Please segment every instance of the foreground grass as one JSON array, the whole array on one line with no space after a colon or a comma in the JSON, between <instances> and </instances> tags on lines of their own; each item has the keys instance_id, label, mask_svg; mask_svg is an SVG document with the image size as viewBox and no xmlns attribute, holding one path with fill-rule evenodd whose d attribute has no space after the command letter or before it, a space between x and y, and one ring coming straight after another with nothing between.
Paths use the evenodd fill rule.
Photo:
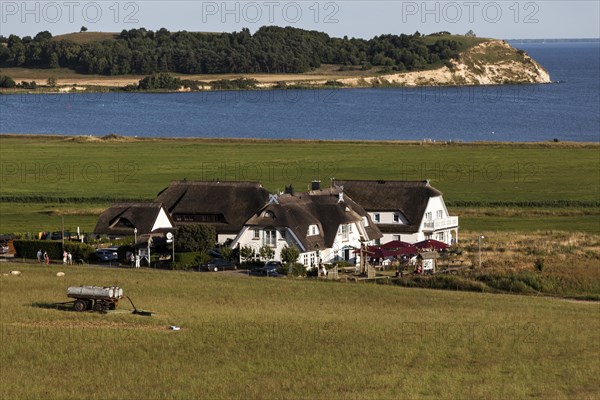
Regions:
<instances>
[{"instance_id":1,"label":"foreground grass","mask_svg":"<svg viewBox=\"0 0 600 400\"><path fill-rule=\"evenodd\" d=\"M94 213L117 199L135 199L150 200L171 181L180 179L217 180L244 180L259 181L270 190L279 191L291 183L298 190L304 190L312 178L319 178L327 187L330 178L361 179L431 180L432 185L444 192L445 199L450 205L468 203L458 211L477 209L495 201L495 209L510 208L516 201L526 204L525 211L516 218L512 215L471 212L465 222L470 230L520 230L529 226L539 229L598 231L598 194L600 190L600 161L597 144L431 144L383 142L259 141L246 140L154 139L0 135L1 185L1 206L0 232L18 232L57 229L61 224L60 214L66 214L65 223L73 230L76 226L93 227ZM545 215L535 215L539 209L555 210ZM553 205L557 201L573 202L557 208ZM573 209L582 206L586 209L573 216ZM51 203L62 203L54 208Z\"/></svg>"},{"instance_id":2,"label":"foreground grass","mask_svg":"<svg viewBox=\"0 0 600 400\"><path fill-rule=\"evenodd\" d=\"M600 392L598 380L600 327L597 304L569 302L544 298L433 291L386 286L261 279L232 275L77 267L62 268L67 277L56 278L57 269L2 263L0 271L20 269L23 276L0 276L0 315L3 349L0 355L0 393L2 398L320 398L528 398L596 398ZM65 287L83 284L120 284L139 307L159 313L151 318L123 314L105 315L72 312L43 307L51 302L66 301ZM168 331L168 325L181 325L182 331Z\"/></svg>"}]
</instances>

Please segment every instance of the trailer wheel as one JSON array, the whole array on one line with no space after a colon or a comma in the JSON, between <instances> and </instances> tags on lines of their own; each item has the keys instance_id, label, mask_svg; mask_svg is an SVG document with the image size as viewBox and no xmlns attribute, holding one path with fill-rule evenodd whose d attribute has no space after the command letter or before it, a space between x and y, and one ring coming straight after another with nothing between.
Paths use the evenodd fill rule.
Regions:
<instances>
[{"instance_id":1,"label":"trailer wheel","mask_svg":"<svg viewBox=\"0 0 600 400\"><path fill-rule=\"evenodd\" d=\"M114 303L109 303L108 308L110 310L115 310L116 308L116 304Z\"/></svg>"},{"instance_id":2,"label":"trailer wheel","mask_svg":"<svg viewBox=\"0 0 600 400\"><path fill-rule=\"evenodd\" d=\"M97 312L103 312L105 308L103 304L100 302L96 302L93 307L93 310Z\"/></svg>"},{"instance_id":3,"label":"trailer wheel","mask_svg":"<svg viewBox=\"0 0 600 400\"><path fill-rule=\"evenodd\" d=\"M87 305L85 301L81 300L76 300L73 306L74 310L79 312L87 310Z\"/></svg>"}]
</instances>

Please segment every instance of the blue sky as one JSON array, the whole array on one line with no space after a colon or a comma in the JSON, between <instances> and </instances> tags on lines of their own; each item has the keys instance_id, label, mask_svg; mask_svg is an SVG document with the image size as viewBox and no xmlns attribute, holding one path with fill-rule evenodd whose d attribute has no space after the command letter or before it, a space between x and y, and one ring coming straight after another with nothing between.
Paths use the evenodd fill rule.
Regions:
<instances>
[{"instance_id":1,"label":"blue sky","mask_svg":"<svg viewBox=\"0 0 600 400\"><path fill-rule=\"evenodd\" d=\"M600 38L600 0L580 1L551 0L543 1L396 1L279 1L275 0L253 1L81 1L74 0L56 1L10 1L0 0L0 33L5 36L16 34L20 36L33 35L46 29L54 35L78 31L84 25L91 31L119 32L124 29L143 27L154 30L164 27L172 31L180 30L218 32L231 32L247 27L253 32L263 25L291 26L328 32L330 35L369 38L380 34L448 31L462 34L472 29L478 36L507 39L524 38Z\"/></svg>"}]
</instances>

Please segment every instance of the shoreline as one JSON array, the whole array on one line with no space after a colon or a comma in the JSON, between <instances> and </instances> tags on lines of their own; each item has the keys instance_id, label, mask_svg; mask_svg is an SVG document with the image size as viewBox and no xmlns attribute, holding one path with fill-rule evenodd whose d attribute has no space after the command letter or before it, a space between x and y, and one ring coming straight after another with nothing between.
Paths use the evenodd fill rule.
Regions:
<instances>
[{"instance_id":1,"label":"shoreline","mask_svg":"<svg viewBox=\"0 0 600 400\"><path fill-rule=\"evenodd\" d=\"M279 139L253 138L233 138L189 137L160 137L132 136L112 134L104 135L80 135L58 134L14 133L0 133L0 139L57 140L85 143L118 143L141 142L170 142L225 143L256 144L260 145L269 144L309 144L316 143L320 144L373 145L388 144L402 146L440 146L505 147L536 148L600 148L600 142L587 142L563 141L555 142L551 140L547 141L516 142L512 141L489 141L435 140L430 139L412 140L386 140L372 139L356 140L341 139L337 140L331 139L303 139L293 138L289 139L283 138Z\"/></svg>"},{"instance_id":2,"label":"shoreline","mask_svg":"<svg viewBox=\"0 0 600 400\"><path fill-rule=\"evenodd\" d=\"M370 89L412 89L416 90L424 88L454 88L519 86L561 84L561 81L550 81L548 82L526 82L451 84L426 84L410 85L388 82L381 85L347 85L311 84L301 85L291 84L285 87L269 86L263 85L248 89L226 89L178 90L159 89L151 90L123 90L123 86L109 86L87 85L77 86L74 91L72 86L61 86L47 90L44 86L37 89L0 89L0 95L12 96L17 95L70 95L77 94L81 95L92 94L111 94L115 93L127 95L128 94L178 94L201 93L238 92L263 91L267 92L295 90L349 90L353 89L357 90Z\"/></svg>"}]
</instances>

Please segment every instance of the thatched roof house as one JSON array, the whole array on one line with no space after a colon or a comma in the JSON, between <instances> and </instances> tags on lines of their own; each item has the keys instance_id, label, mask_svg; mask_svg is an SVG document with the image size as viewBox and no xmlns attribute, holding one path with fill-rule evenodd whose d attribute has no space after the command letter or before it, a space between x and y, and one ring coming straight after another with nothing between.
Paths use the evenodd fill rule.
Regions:
<instances>
[{"instance_id":1,"label":"thatched roof house","mask_svg":"<svg viewBox=\"0 0 600 400\"><path fill-rule=\"evenodd\" d=\"M306 267L318 265L321 261L327 263L342 259L349 260L355 256L352 251L365 243L381 237L382 235L365 210L339 189L331 188L323 190L317 190L301 193L287 193L277 196L272 196L268 204L261 208L248 220L238 236L234 240L231 246L250 247L255 253L265 246L271 247L275 259L280 260L281 252L285 246L296 247L300 250L300 260Z\"/></svg>"},{"instance_id":2,"label":"thatched roof house","mask_svg":"<svg viewBox=\"0 0 600 400\"><path fill-rule=\"evenodd\" d=\"M368 212L383 234L386 240L403 240L411 242L432 238L448 243L457 238L458 224L458 217L449 216L440 191L432 187L428 181L397 181L375 180L340 180L336 179L331 181L333 187L341 188Z\"/></svg>"},{"instance_id":3,"label":"thatched roof house","mask_svg":"<svg viewBox=\"0 0 600 400\"><path fill-rule=\"evenodd\" d=\"M363 230L360 234L364 241L380 238L382 236L379 230L369 219L367 212L339 189L334 188L318 190L295 194L285 194L281 195L261 209L244 224L250 228L271 227L279 229L288 228L300 243L300 247L304 250L310 251L316 248L324 249L333 247L340 226L347 224L358 224ZM316 226L315 234L311 234L310 227ZM366 227L363 224L363 218L367 219Z\"/></svg>"},{"instance_id":4,"label":"thatched roof house","mask_svg":"<svg viewBox=\"0 0 600 400\"><path fill-rule=\"evenodd\" d=\"M234 238L239 232L245 223L255 212L266 204L269 198L269 193L259 182L230 182L208 181L184 181L173 181L169 186L159 193L155 201L163 203L174 221L175 225L194 224L208 224L214 226L221 242L228 238Z\"/></svg>"},{"instance_id":5,"label":"thatched roof house","mask_svg":"<svg viewBox=\"0 0 600 400\"><path fill-rule=\"evenodd\" d=\"M114 237L133 236L136 228L138 237L155 233L162 233L174 230L174 224L169 214L163 204L158 202L149 203L141 202L136 202L132 203L116 203L102 213L99 218L94 230L94 234L102 234Z\"/></svg>"}]
</instances>

